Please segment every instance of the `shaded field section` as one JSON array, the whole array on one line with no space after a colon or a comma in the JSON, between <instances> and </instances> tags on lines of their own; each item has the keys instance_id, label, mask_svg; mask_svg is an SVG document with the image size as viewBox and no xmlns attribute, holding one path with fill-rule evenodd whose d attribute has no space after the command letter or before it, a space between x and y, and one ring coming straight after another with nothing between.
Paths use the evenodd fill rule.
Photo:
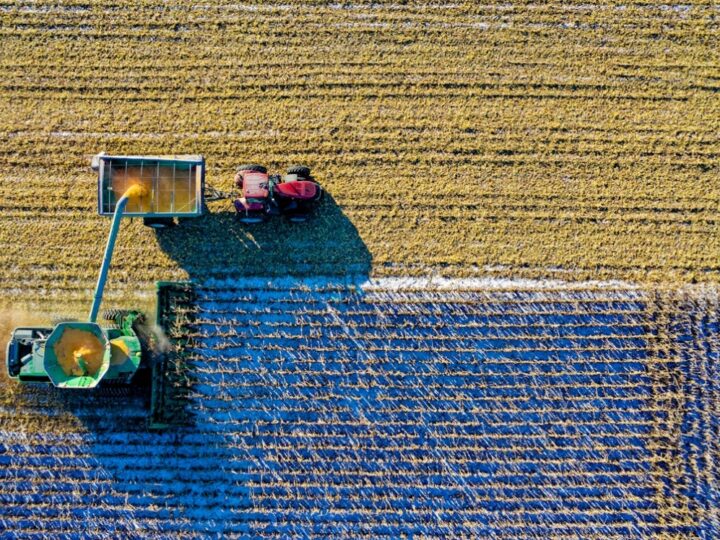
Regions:
<instances>
[{"instance_id":1,"label":"shaded field section","mask_svg":"<svg viewBox=\"0 0 720 540\"><path fill-rule=\"evenodd\" d=\"M0 524L8 529L37 535L81 531L93 537L116 533L132 537L215 534L271 538L291 535L325 537L469 536L575 538L711 537L717 533L717 418L718 298L716 290L649 291L622 284L461 280L294 278L264 277L240 281L210 280L197 290L188 325L176 337L188 340L182 402L192 421L159 434L145 430L145 398L134 392L115 398L90 392L80 398L48 389L21 388L4 381L0 417Z\"/></svg>"}]
</instances>

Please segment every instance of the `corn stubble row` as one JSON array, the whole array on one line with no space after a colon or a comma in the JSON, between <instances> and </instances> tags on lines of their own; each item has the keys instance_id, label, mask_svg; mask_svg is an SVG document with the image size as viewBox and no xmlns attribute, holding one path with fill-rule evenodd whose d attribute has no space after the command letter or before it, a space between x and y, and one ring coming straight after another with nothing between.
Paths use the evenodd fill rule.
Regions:
<instances>
[{"instance_id":1,"label":"corn stubble row","mask_svg":"<svg viewBox=\"0 0 720 540\"><path fill-rule=\"evenodd\" d=\"M575 538L680 538L715 534L717 513L709 502L715 483L717 412L718 297L712 290L525 290L484 291L398 290L388 286L362 291L300 280L292 287L280 278L262 286L222 283L199 290L190 325L172 337L191 340L186 400L196 424L164 434L150 434L143 429L143 396L131 394L119 401L40 392L26 387L0 393L3 524L18 531L44 533L78 532L74 512L83 512L85 532L96 534L243 534L267 538L295 535L394 537L405 535Z\"/></svg>"},{"instance_id":2,"label":"corn stubble row","mask_svg":"<svg viewBox=\"0 0 720 540\"><path fill-rule=\"evenodd\" d=\"M108 223L95 215L95 181L86 168L89 157L99 150L121 153L204 153L208 159L208 183L228 189L238 162L259 161L279 169L295 162L309 164L333 198L304 230L279 223L247 230L230 223L229 204L210 205L214 215L160 237L136 224L124 225L111 279L118 296L132 283L187 276L201 278L228 271L250 273L340 273L370 269L378 275L435 271L456 276L492 273L503 276L717 281L720 250L718 166L718 32L711 3L694 4L689 11L642 4L411 5L401 11L391 4L339 6L296 4L225 9L221 5L172 7L152 2L112 5L84 2L64 4L5 5L1 11L0 152L0 234L3 299L34 301L32 281L73 303L88 297Z\"/></svg>"}]
</instances>

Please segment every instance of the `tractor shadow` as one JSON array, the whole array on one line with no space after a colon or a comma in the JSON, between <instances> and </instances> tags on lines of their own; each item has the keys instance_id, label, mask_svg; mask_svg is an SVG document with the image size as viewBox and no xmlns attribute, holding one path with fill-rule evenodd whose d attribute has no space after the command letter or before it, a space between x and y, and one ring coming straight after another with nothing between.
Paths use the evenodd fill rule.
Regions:
<instances>
[{"instance_id":1,"label":"tractor shadow","mask_svg":"<svg viewBox=\"0 0 720 540\"><path fill-rule=\"evenodd\" d=\"M201 282L210 278L237 278L245 276L313 276L368 275L371 267L371 254L354 226L331 195L327 194L306 223L292 223L281 217L275 217L264 223L247 225L236 221L234 210L230 201L215 202L201 218L184 220L179 226L156 232L160 247L185 270L192 281Z\"/></svg>"},{"instance_id":2,"label":"tractor shadow","mask_svg":"<svg viewBox=\"0 0 720 540\"><path fill-rule=\"evenodd\" d=\"M201 285L211 279L239 280L255 276L269 277L297 277L313 276L364 279L370 274L371 255L355 227L332 197L328 193L306 223L292 223L281 217L272 218L265 223L247 225L237 221L230 201L214 202L201 218L184 220L176 227L156 231L159 246L188 274L190 282ZM179 290L172 292L174 304L163 310L168 318L160 323L172 348L163 367L162 377L166 382L161 415L152 421L170 426L193 425L194 419L189 398L193 393L195 378L193 370L194 338L201 333L195 324L195 317L202 319L198 306L184 285L178 284Z\"/></svg>"}]
</instances>

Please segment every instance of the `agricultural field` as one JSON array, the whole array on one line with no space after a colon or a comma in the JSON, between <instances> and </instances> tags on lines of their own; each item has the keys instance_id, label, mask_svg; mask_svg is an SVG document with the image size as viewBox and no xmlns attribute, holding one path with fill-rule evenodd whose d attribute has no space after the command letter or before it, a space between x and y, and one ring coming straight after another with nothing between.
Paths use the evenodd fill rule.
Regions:
<instances>
[{"instance_id":1,"label":"agricultural field","mask_svg":"<svg viewBox=\"0 0 720 540\"><path fill-rule=\"evenodd\" d=\"M146 409L141 395L104 397L21 389L3 395L0 411L0 527L30 535L83 533L114 537L223 535L270 538L317 537L669 538L712 537L717 532L718 328L718 298L697 290L651 292L599 282L592 289L557 283L386 279L357 284L343 280L279 278L208 282L184 310L190 317L170 334L171 340L192 339L184 367L184 390L179 401L185 424L162 434L145 430Z\"/></svg>"},{"instance_id":2,"label":"agricultural field","mask_svg":"<svg viewBox=\"0 0 720 540\"><path fill-rule=\"evenodd\" d=\"M352 269L382 275L441 273L448 276L486 275L573 279L613 278L718 282L720 253L718 158L720 150L720 48L716 5L708 1L674 6L644 2L520 3L299 4L158 2L72 0L65 2L1 2L0 99L0 227L2 296L7 301L88 300L109 223L96 215L95 175L87 167L93 153L203 153L208 159L208 183L227 190L239 162L259 161L277 169L295 163L308 163L331 196L311 230L276 224L258 231L232 227L229 203L214 203L212 219L186 226L177 234L157 236L137 223L124 225L110 282L117 300L157 279L187 276L198 278L225 272L252 274L342 274Z\"/></svg>"},{"instance_id":3,"label":"agricultural field","mask_svg":"<svg viewBox=\"0 0 720 540\"><path fill-rule=\"evenodd\" d=\"M126 0L0 1L0 334L19 324L46 324L51 315L86 316L110 224L97 213L97 177L88 167L93 154L204 154L208 185L230 191L237 164L257 161L280 173L289 165L308 164L328 195L309 224L297 225L278 219L254 228L235 223L230 200L209 202L206 215L154 232L137 219L122 222L104 306L152 309L157 280L192 280L197 296L177 310L185 316L167 335L172 353L173 425L162 433L146 429L148 395L140 388L82 393L21 385L0 376L0 532L21 537L87 537L648 538L715 538L720 532L718 383L720 239L720 8L709 0L678 5L653 2L257 2Z\"/></svg>"}]
</instances>

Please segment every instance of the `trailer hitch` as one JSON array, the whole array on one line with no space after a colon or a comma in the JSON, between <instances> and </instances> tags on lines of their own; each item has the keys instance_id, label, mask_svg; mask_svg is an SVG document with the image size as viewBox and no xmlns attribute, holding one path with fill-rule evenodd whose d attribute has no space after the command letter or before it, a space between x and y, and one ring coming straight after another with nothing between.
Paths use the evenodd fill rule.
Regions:
<instances>
[{"instance_id":1,"label":"trailer hitch","mask_svg":"<svg viewBox=\"0 0 720 540\"><path fill-rule=\"evenodd\" d=\"M231 191L222 191L217 189L212 186L206 184L204 190L204 197L205 201L215 201L222 200L233 199L237 197L237 192Z\"/></svg>"}]
</instances>

